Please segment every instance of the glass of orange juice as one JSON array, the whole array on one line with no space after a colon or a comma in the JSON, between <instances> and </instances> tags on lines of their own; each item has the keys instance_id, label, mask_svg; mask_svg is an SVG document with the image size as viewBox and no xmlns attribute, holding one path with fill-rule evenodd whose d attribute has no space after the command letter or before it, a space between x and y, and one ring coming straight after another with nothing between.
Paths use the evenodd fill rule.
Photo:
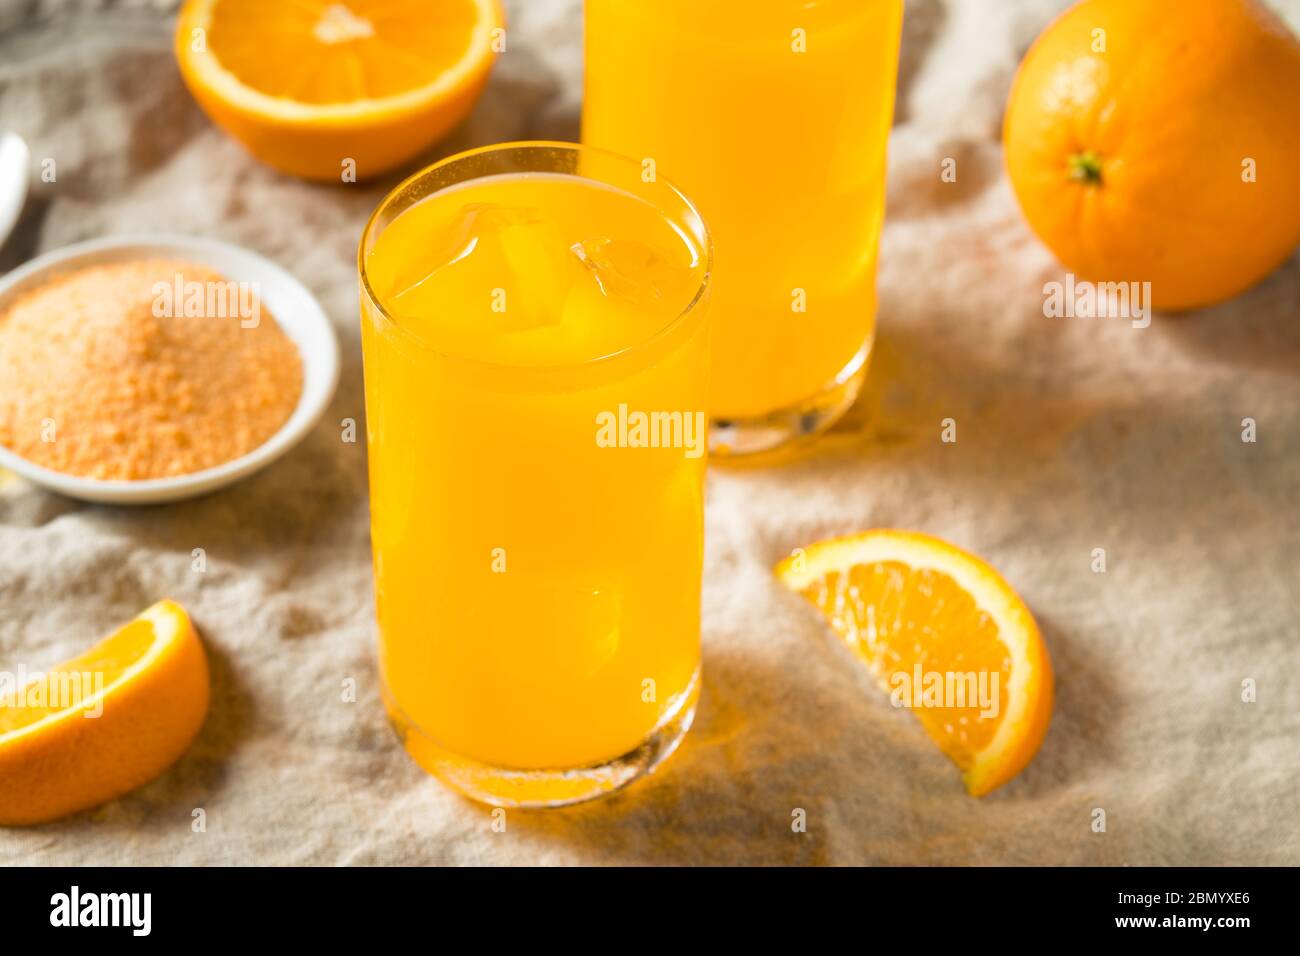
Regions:
<instances>
[{"instance_id":1,"label":"glass of orange juice","mask_svg":"<svg viewBox=\"0 0 1300 956\"><path fill-rule=\"evenodd\" d=\"M582 141L639 159L648 174L666 174L695 200L716 242L711 413L715 452L736 455L765 452L829 426L854 402L865 375L876 323L875 269L885 196L886 146L892 119L904 0L586 0L586 69Z\"/></svg>"},{"instance_id":2,"label":"glass of orange juice","mask_svg":"<svg viewBox=\"0 0 1300 956\"><path fill-rule=\"evenodd\" d=\"M476 150L443 160L408 179L383 200L367 225L358 253L381 689L390 718L408 752L421 766L471 797L498 805L553 806L600 796L649 771L672 752L692 722L698 691L709 332L705 304L712 258L709 234L689 200L661 178L647 183L635 161L573 144L522 142Z\"/></svg>"}]
</instances>

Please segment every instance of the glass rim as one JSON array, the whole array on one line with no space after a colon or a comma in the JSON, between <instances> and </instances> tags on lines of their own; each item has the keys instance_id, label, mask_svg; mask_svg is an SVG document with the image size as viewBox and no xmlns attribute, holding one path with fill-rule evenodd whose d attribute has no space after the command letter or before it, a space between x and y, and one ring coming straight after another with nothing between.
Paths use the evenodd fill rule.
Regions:
<instances>
[{"instance_id":1,"label":"glass rim","mask_svg":"<svg viewBox=\"0 0 1300 956\"><path fill-rule=\"evenodd\" d=\"M636 160L617 152L574 142L546 140L521 140L486 145L454 153L422 168L408 176L388 191L368 217L358 246L357 263L361 292L390 329L446 360L487 369L528 374L569 372L607 364L649 348L669 337L697 312L711 286L714 263L714 245L711 231L695 204L670 180L656 174L654 185L664 188L694 216L702 232L703 273L693 295L682 310L645 338L611 352L575 362L535 365L481 359L453 351L411 330L389 311L371 285L366 263L366 250L379 218L391 205L394 199L420 180L448 166L482 154L547 150L597 155L634 168L638 167ZM438 188L417 201L422 201L451 188L493 175L513 175L508 172L476 176ZM577 173L556 173L599 182L605 181ZM655 202L656 209L672 221L677 220ZM523 174L540 171L520 170Z\"/></svg>"}]
</instances>

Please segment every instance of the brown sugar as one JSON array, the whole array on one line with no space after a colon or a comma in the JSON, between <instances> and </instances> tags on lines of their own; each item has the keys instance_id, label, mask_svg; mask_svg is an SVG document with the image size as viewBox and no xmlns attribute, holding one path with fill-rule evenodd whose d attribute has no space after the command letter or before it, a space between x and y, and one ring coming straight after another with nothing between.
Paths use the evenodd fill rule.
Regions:
<instances>
[{"instance_id":1,"label":"brown sugar","mask_svg":"<svg viewBox=\"0 0 1300 956\"><path fill-rule=\"evenodd\" d=\"M265 442L284 424L298 403L303 380L300 354L250 289L204 267L181 261L142 259L84 267L25 292L0 309L0 444L33 463L64 473L88 478L137 480L182 475L234 460Z\"/></svg>"}]
</instances>

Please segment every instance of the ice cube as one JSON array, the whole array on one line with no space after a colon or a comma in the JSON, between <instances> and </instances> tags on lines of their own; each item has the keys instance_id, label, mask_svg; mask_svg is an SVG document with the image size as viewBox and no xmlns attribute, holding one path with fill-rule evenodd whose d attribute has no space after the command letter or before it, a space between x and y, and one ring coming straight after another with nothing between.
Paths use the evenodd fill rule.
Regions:
<instances>
[{"instance_id":1,"label":"ice cube","mask_svg":"<svg viewBox=\"0 0 1300 956\"><path fill-rule=\"evenodd\" d=\"M596 237L574 243L569 249L583 265L594 280L601 294L641 309L654 310L683 307L686 303L672 301L681 290L684 263L676 263L668 253L658 247L638 241Z\"/></svg>"},{"instance_id":2,"label":"ice cube","mask_svg":"<svg viewBox=\"0 0 1300 956\"><path fill-rule=\"evenodd\" d=\"M394 274L389 295L394 302L398 302L404 297L418 297L423 287L446 269L464 260L474 252L478 242L476 224L481 213L482 204L473 204L466 207L442 234L435 234L431 247L425 255L402 257L403 267Z\"/></svg>"},{"instance_id":3,"label":"ice cube","mask_svg":"<svg viewBox=\"0 0 1300 956\"><path fill-rule=\"evenodd\" d=\"M462 208L449 228L440 231L436 248L428 255L419 257L422 268L405 277L393 299L401 310L404 301L429 309L435 293L452 297L456 306L475 318L490 318L497 330L525 330L558 323L569 288L584 271L568 252L567 243L555 224L540 211L531 207L488 203L471 203ZM476 302L482 307L464 309Z\"/></svg>"}]
</instances>

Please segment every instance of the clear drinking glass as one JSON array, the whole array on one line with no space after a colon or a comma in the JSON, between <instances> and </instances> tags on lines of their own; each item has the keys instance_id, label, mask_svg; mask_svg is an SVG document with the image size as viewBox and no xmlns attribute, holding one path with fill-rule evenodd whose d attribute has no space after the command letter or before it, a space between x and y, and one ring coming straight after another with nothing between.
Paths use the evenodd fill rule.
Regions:
<instances>
[{"instance_id":1,"label":"clear drinking glass","mask_svg":"<svg viewBox=\"0 0 1300 956\"><path fill-rule=\"evenodd\" d=\"M709 235L690 201L661 179L645 180L640 163L572 144L523 142L476 150L441 161L405 181L381 202L366 228L358 251L380 668L385 707L406 749L422 767L468 795L497 805L564 805L610 792L649 770L671 753L691 724L698 694L709 333L705 304L712 258Z\"/></svg>"},{"instance_id":2,"label":"clear drinking glass","mask_svg":"<svg viewBox=\"0 0 1300 956\"><path fill-rule=\"evenodd\" d=\"M712 392L715 452L734 455L764 452L829 426L853 403L865 374L876 325L875 269L885 198L886 146L892 120L904 0L586 0L586 55L583 142L633 157L677 182L696 202L716 242Z\"/></svg>"}]
</instances>

